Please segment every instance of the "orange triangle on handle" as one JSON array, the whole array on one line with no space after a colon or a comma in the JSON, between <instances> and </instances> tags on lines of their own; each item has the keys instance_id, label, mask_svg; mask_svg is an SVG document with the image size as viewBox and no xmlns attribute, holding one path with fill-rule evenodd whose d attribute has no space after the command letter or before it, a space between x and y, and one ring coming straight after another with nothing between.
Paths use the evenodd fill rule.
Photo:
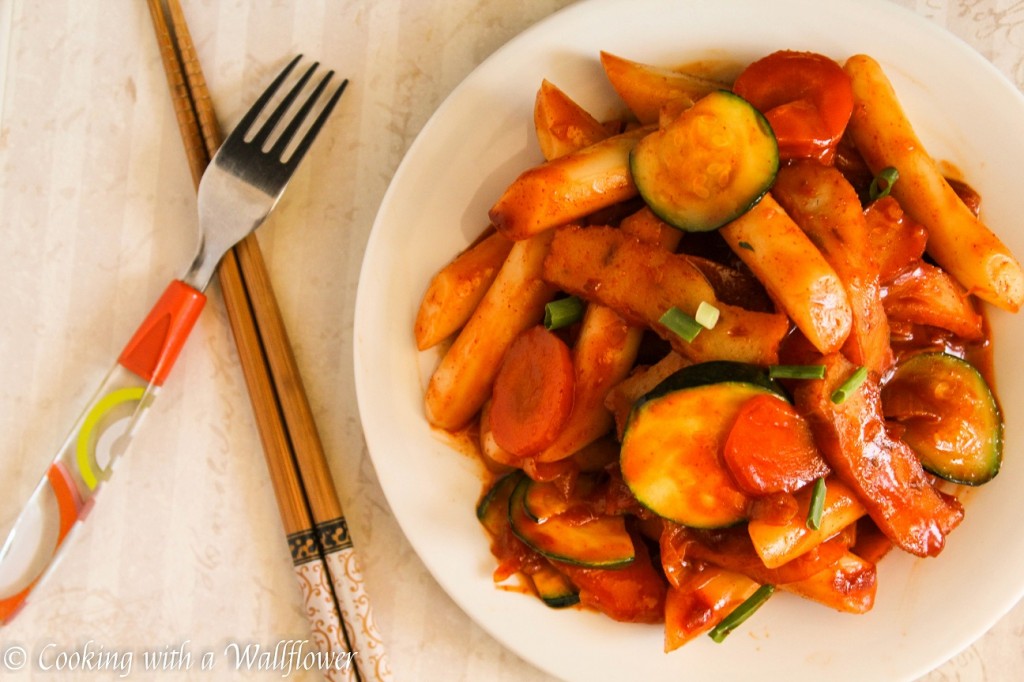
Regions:
<instances>
[{"instance_id":1,"label":"orange triangle on handle","mask_svg":"<svg viewBox=\"0 0 1024 682\"><path fill-rule=\"evenodd\" d=\"M206 301L205 294L175 279L169 285L121 353L119 363L140 377L156 385L162 385L178 356Z\"/></svg>"}]
</instances>

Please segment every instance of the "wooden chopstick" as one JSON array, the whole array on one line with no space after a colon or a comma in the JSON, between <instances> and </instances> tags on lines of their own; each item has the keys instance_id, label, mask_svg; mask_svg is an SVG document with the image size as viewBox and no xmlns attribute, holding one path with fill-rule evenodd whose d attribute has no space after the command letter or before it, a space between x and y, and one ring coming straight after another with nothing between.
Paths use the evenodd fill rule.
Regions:
<instances>
[{"instance_id":1,"label":"wooden chopstick","mask_svg":"<svg viewBox=\"0 0 1024 682\"><path fill-rule=\"evenodd\" d=\"M321 648L352 653L351 667L324 671L328 679L391 679L390 667L363 588L363 581L313 417L256 236L250 235L225 256L217 272L247 384L289 547L317 641ZM196 186L222 139L191 37L178 0L149 0L149 6L192 175Z\"/></svg>"}]
</instances>

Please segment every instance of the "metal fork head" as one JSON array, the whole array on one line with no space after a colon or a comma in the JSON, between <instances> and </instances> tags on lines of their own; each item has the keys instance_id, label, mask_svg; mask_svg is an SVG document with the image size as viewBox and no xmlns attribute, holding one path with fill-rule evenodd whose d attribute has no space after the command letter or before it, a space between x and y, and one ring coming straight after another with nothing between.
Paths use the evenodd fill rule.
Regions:
<instances>
[{"instance_id":1,"label":"metal fork head","mask_svg":"<svg viewBox=\"0 0 1024 682\"><path fill-rule=\"evenodd\" d=\"M269 113L265 111L278 94L301 59L301 54L290 62L260 96L225 140L205 171L199 186L198 201L200 229L200 250L182 281L200 290L204 289L224 253L263 222L277 203L291 177L325 123L348 83L346 78L329 95L323 97L333 76L333 70L321 78L311 92L303 94L319 65L314 63L297 80ZM319 113L311 117L319 104Z\"/></svg>"}]
</instances>

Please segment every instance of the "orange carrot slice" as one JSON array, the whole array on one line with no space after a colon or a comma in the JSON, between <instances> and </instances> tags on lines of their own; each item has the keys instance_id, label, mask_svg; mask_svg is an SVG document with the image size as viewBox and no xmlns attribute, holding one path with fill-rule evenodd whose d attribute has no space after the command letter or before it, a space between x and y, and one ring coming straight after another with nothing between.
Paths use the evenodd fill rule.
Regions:
<instances>
[{"instance_id":1,"label":"orange carrot slice","mask_svg":"<svg viewBox=\"0 0 1024 682\"><path fill-rule=\"evenodd\" d=\"M790 404L773 395L758 395L747 401L741 409L725 443L723 457L738 486L747 493L757 495L793 491L829 472L829 468L818 451L809 425Z\"/></svg>"},{"instance_id":2,"label":"orange carrot slice","mask_svg":"<svg viewBox=\"0 0 1024 682\"><path fill-rule=\"evenodd\" d=\"M490 415L492 436L499 446L513 455L526 457L538 452L553 442L568 418L572 407L574 391L574 370L569 348L557 335L538 325L524 331L507 350L494 383Z\"/></svg>"}]
</instances>

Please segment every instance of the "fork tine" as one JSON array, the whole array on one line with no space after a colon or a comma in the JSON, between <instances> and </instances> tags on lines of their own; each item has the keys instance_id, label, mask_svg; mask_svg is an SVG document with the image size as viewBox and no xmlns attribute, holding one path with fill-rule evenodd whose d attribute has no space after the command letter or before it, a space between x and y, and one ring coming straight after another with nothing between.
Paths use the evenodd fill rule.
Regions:
<instances>
[{"instance_id":1,"label":"fork tine","mask_svg":"<svg viewBox=\"0 0 1024 682\"><path fill-rule=\"evenodd\" d=\"M320 130L330 115L334 107L342 95L348 84L348 79L344 79L326 103L324 107L297 146L285 164L289 171L294 169L299 163L312 144ZM331 74L320 84L325 85Z\"/></svg>"},{"instance_id":2,"label":"fork tine","mask_svg":"<svg viewBox=\"0 0 1024 682\"><path fill-rule=\"evenodd\" d=\"M329 71L319 82L314 90L308 96L299 110L294 116L268 153L273 157L283 159L283 153L296 132L300 128L310 111L319 99L335 72Z\"/></svg>"},{"instance_id":3,"label":"fork tine","mask_svg":"<svg viewBox=\"0 0 1024 682\"><path fill-rule=\"evenodd\" d=\"M295 57L281 72L253 104L234 129L230 137L244 138L256 119L302 57L301 53Z\"/></svg>"},{"instance_id":4,"label":"fork tine","mask_svg":"<svg viewBox=\"0 0 1024 682\"><path fill-rule=\"evenodd\" d=\"M318 67L318 63L313 63L293 86L270 115L257 133L250 142L258 148L262 148L282 118Z\"/></svg>"}]
</instances>

